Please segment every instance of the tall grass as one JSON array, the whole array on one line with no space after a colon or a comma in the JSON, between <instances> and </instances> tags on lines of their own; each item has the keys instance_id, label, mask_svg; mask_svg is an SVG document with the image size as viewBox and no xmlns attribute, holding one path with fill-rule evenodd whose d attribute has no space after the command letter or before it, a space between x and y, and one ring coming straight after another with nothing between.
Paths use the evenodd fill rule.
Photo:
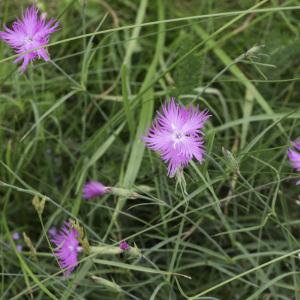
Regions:
<instances>
[{"instance_id":1,"label":"tall grass","mask_svg":"<svg viewBox=\"0 0 300 300\"><path fill-rule=\"evenodd\" d=\"M50 17L59 18L61 30L53 35L48 47L51 62L35 61L23 75L13 63L15 55L4 43L0 43L0 128L1 150L0 186L0 274L0 299L253 299L300 299L299 252L299 209L298 188L295 184L297 176L288 164L286 153L291 141L299 136L299 59L300 55L299 0L179 1L61 0L57 1L37 1L38 7ZM164 100L173 96L184 105L194 104L209 109L212 116L205 130L206 161L202 164L194 162L183 172L186 185L168 177L166 167L157 154L146 149L141 139ZM90 244L113 245L124 239L132 246L136 245L142 251L139 260L124 255L102 256L81 255L80 265L69 278L63 277L47 239L47 232L52 225L59 227L67 219L77 220L85 231ZM109 195L89 201L82 201L82 188L87 179L97 179L108 185L139 193L139 198ZM10 24L32 2L28 1L2 0L0 4L0 24ZM32 249L24 242L23 252L17 251L11 234L16 231L26 233L32 243ZM44 212L40 218L32 204L33 197L46 200Z\"/></svg>"}]
</instances>

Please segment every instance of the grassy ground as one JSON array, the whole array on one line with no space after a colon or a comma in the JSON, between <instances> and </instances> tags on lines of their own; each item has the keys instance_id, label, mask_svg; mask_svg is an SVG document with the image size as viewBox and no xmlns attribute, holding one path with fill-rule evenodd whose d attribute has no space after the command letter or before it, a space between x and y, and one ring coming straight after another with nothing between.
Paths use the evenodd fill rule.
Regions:
<instances>
[{"instance_id":1,"label":"grassy ground","mask_svg":"<svg viewBox=\"0 0 300 300\"><path fill-rule=\"evenodd\" d=\"M296 177L287 161L286 152L290 144L300 133L297 125L299 117L299 63L300 51L299 28L300 4L298 0L249 0L223 1L211 0L139 1L62 0L58 1L38 1L41 9L61 21L61 30L52 36L49 48L52 62L35 61L25 74L20 74L12 59L13 52L2 41L0 45L0 128L1 150L0 187L0 268L1 272L0 299L270 299L300 299L299 246L299 188L295 185ZM204 164L191 163L184 173L188 195L183 194L175 179L166 177L166 167L155 153L145 150L140 138L151 122L154 113L165 99L174 96L184 104L199 104L201 109L208 108L213 116L205 129L207 156ZM90 243L116 245L122 238L141 249L142 257L134 260L123 256L81 256L82 262L70 278L63 278L47 242L45 232L52 226L59 226L68 218L77 219L86 232ZM87 179L98 179L107 185L137 190L142 196L137 199L128 199L109 195L87 202L82 201L82 187ZM0 24L11 23L31 1L1 0L0 5ZM35 257L27 245L20 254L16 251L10 234L15 231L26 233L37 252ZM32 204L33 196L47 199L45 209L40 219Z\"/></svg>"}]
</instances>

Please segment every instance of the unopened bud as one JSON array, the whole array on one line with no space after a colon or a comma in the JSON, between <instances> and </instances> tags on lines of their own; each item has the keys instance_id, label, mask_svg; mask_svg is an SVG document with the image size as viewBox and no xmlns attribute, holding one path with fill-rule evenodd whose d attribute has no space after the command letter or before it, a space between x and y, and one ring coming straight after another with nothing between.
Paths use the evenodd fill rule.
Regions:
<instances>
[{"instance_id":1,"label":"unopened bud","mask_svg":"<svg viewBox=\"0 0 300 300\"><path fill-rule=\"evenodd\" d=\"M37 260L37 253L35 247L34 247L32 242L30 238L27 236L25 232L23 232L23 238L26 245L29 249L32 257L36 260Z\"/></svg>"},{"instance_id":2,"label":"unopened bud","mask_svg":"<svg viewBox=\"0 0 300 300\"><path fill-rule=\"evenodd\" d=\"M262 47L263 49L264 45L255 45L246 52L245 55L246 58L251 58L255 56L261 49Z\"/></svg>"},{"instance_id":3,"label":"unopened bud","mask_svg":"<svg viewBox=\"0 0 300 300\"><path fill-rule=\"evenodd\" d=\"M110 281L104 278L96 276L91 276L91 279L95 281L96 283L100 284L105 287L109 289L110 291L119 293L123 292L122 288L117 284L113 281Z\"/></svg>"},{"instance_id":4,"label":"unopened bud","mask_svg":"<svg viewBox=\"0 0 300 300\"><path fill-rule=\"evenodd\" d=\"M130 246L126 247L126 250L119 246L102 245L96 246L91 246L90 249L90 253L96 255L117 255L122 253L129 257L136 258L142 257L141 256L141 252L139 248L134 244L134 246Z\"/></svg>"},{"instance_id":5,"label":"unopened bud","mask_svg":"<svg viewBox=\"0 0 300 300\"><path fill-rule=\"evenodd\" d=\"M32 203L36 210L39 215L43 215L42 214L44 210L46 199L44 198L40 199L38 196L34 196L33 200L32 198Z\"/></svg>"},{"instance_id":6,"label":"unopened bud","mask_svg":"<svg viewBox=\"0 0 300 300\"><path fill-rule=\"evenodd\" d=\"M239 168L239 164L237 160L231 152L223 147L222 150L227 163L227 165L230 171L232 171L237 174L239 174L240 173Z\"/></svg>"},{"instance_id":7,"label":"unopened bud","mask_svg":"<svg viewBox=\"0 0 300 300\"><path fill-rule=\"evenodd\" d=\"M121 188L115 187L111 187L111 193L114 195L124 197L124 198L135 199L140 197L140 195L136 192L134 190Z\"/></svg>"}]
</instances>

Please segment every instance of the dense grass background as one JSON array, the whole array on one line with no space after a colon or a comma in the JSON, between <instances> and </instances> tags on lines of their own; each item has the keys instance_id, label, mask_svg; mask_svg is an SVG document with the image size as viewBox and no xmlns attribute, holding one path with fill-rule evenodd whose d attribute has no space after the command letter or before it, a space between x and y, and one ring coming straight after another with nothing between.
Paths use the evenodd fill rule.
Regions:
<instances>
[{"instance_id":1,"label":"dense grass background","mask_svg":"<svg viewBox=\"0 0 300 300\"><path fill-rule=\"evenodd\" d=\"M299 114L300 0L229 1L205 0L146 1L120 0L61 0L57 1L37 1L41 10L60 20L61 30L53 35L48 49L53 60L49 63L35 61L25 74L20 74L12 59L13 53L5 43L0 42L0 117L1 158L0 179L0 246L0 299L183 299L300 299L299 246L299 189L286 156L287 147L300 133L298 127ZM166 178L166 167L155 153L145 150L140 139L163 101L173 95L184 104L198 104L201 109L208 108L213 116L205 130L207 157L204 164L193 163L184 171L187 195L182 192L175 179ZM115 245L124 238L132 245L136 244L142 251L142 259L134 260L124 257L98 257L103 261L97 261L88 256L81 256L82 262L71 278L63 278L46 240L45 233L50 226L59 226L68 218L78 219L87 234L90 243ZM87 202L82 201L81 188L87 179L98 179L106 184L140 192L143 196L137 199L108 196ZM32 1L2 0L0 4L0 24L11 23ZM36 258L32 258L30 249L25 246L23 253L17 253L10 235L13 231L26 232L37 252ZM46 207L40 221L32 203L33 196L46 197ZM110 287L103 281L93 281L92 276L102 277L116 284ZM190 279L172 273L186 274Z\"/></svg>"}]
</instances>

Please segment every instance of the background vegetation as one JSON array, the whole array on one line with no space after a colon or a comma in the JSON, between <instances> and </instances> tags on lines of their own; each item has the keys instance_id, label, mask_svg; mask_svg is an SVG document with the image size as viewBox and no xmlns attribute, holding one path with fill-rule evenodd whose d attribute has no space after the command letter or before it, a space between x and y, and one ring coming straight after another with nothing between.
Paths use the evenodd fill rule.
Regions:
<instances>
[{"instance_id":1,"label":"background vegetation","mask_svg":"<svg viewBox=\"0 0 300 300\"><path fill-rule=\"evenodd\" d=\"M298 299L300 281L298 253L299 249L299 188L295 185L296 177L288 163L286 153L291 141L297 138L299 117L300 4L298 0L238 0L234 1L200 0L151 1L115 0L62 0L38 2L40 9L60 21L60 31L53 35L48 49L52 62L37 61L22 75L12 59L13 52L2 41L0 45L0 124L1 154L0 183L0 271L0 299L186 299ZM175 180L166 177L166 167L155 153L145 150L140 139L163 100L174 96L184 104L198 104L201 109L208 108L213 116L205 130L207 157L204 164L192 163L184 172L188 196L182 193ZM116 244L123 239L140 247L143 257L138 260L121 257L102 257L102 264L86 256L71 278L63 278L49 248L45 233L51 226L59 226L68 218L78 219L85 230L91 244ZM82 201L82 187L87 179L98 179L107 185L136 190L144 195L136 200L109 196L86 202ZM0 24L10 24L32 1L2 0L0 4ZM32 257L32 251L24 244L23 252L17 253L10 235L13 231L26 232L37 252L36 258ZM41 221L32 205L33 196L46 197L46 205ZM94 281L94 275L116 283L109 286L103 281ZM190 279L170 273L185 274Z\"/></svg>"}]
</instances>

